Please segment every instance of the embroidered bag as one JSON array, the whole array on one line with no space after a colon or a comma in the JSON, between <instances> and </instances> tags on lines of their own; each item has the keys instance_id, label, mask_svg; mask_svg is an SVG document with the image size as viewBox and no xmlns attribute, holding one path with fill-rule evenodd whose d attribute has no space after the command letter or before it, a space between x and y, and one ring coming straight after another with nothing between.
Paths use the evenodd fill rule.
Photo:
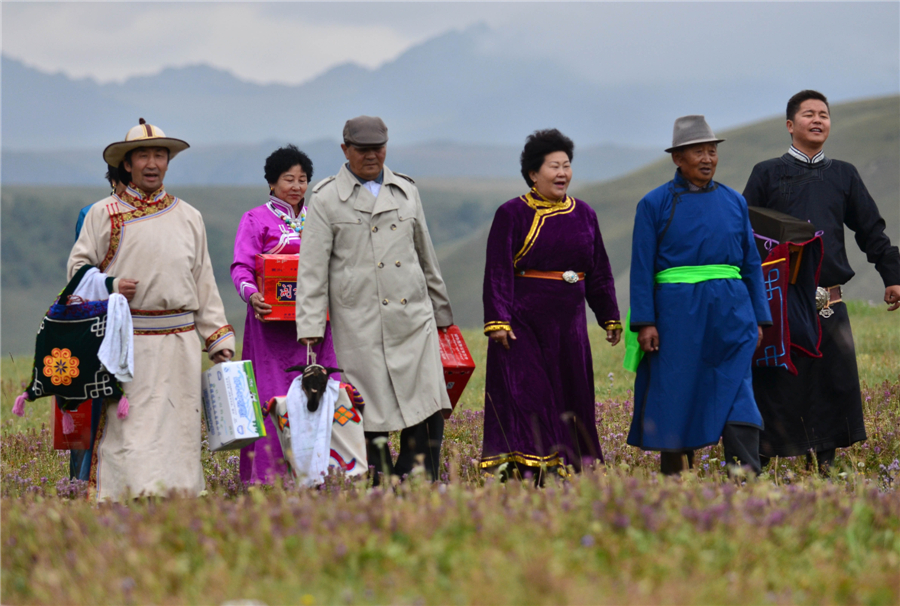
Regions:
<instances>
[{"instance_id":1,"label":"embroidered bag","mask_svg":"<svg viewBox=\"0 0 900 606\"><path fill-rule=\"evenodd\" d=\"M791 359L791 350L812 357L820 357L821 328L815 302L815 296L823 255L823 243L812 224L771 209L749 207L750 219L762 260L763 281L774 325L763 328L763 339L753 358L754 367L782 368L797 376L797 370Z\"/></svg>"},{"instance_id":2,"label":"embroidered bag","mask_svg":"<svg viewBox=\"0 0 900 606\"><path fill-rule=\"evenodd\" d=\"M98 358L98 353L106 331L108 300L84 301L71 301L70 296L74 293L85 274L93 266L85 265L80 268L50 307L40 324L36 338L34 364L31 383L26 390L17 400L13 413L24 414L24 400L31 401L53 394L58 407L64 412L63 421L64 430L73 426L67 411L76 410L84 401L99 398L122 398L123 391L118 381L103 366ZM111 293L113 278L106 278L107 288Z\"/></svg>"}]
</instances>

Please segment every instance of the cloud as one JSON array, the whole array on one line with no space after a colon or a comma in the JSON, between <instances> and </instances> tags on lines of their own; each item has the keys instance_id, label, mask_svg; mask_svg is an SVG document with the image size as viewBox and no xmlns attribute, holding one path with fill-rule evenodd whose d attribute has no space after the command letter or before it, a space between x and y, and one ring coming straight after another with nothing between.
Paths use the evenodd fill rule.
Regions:
<instances>
[{"instance_id":1,"label":"cloud","mask_svg":"<svg viewBox=\"0 0 900 606\"><path fill-rule=\"evenodd\" d=\"M302 5L106 3L26 4L3 4L3 53L46 71L61 71L73 77L92 77L102 82L123 80L130 76L156 73L162 68L204 63L230 71L243 79L261 83L296 84L308 80L335 65L351 61L367 67L375 67L395 57L420 39L384 24L319 22Z\"/></svg>"},{"instance_id":2,"label":"cloud","mask_svg":"<svg viewBox=\"0 0 900 606\"><path fill-rule=\"evenodd\" d=\"M301 84L341 63L352 62L372 68L392 60L409 48L446 31L484 22L494 31L487 54L533 59L536 64L552 63L598 84L662 82L728 77L771 78L794 86L797 81L830 83L838 73L858 78L864 92L900 87L900 5L896 2L552 2L395 2L327 2L191 3L147 2L125 3L3 3L3 52L38 68L106 81L120 81L129 76L154 73L163 68L205 63L258 83ZM554 75L535 73L537 81Z\"/></svg>"}]
</instances>

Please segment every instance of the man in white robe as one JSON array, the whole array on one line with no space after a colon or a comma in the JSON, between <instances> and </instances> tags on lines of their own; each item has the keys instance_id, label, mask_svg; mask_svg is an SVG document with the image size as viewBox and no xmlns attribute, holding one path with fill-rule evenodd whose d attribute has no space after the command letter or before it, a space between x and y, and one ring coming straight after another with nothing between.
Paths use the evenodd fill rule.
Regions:
<instances>
[{"instance_id":1,"label":"man in white robe","mask_svg":"<svg viewBox=\"0 0 900 606\"><path fill-rule=\"evenodd\" d=\"M115 289L129 299L134 327L134 380L123 385L131 409L123 420L108 405L101 419L95 451L98 500L117 500L142 495L164 495L172 491L195 497L206 487L201 464L201 370L200 345L194 331L205 341L205 349L215 364L231 359L236 344L232 327L227 323L208 253L205 228L201 214L185 202L167 193L162 184L171 158L188 147L187 142L167 137L161 130L141 120L120 142L109 145L104 152L104 160L131 175L126 192L100 201L91 208L66 266L70 278L83 264L91 264L115 279Z\"/></svg>"}]
</instances>

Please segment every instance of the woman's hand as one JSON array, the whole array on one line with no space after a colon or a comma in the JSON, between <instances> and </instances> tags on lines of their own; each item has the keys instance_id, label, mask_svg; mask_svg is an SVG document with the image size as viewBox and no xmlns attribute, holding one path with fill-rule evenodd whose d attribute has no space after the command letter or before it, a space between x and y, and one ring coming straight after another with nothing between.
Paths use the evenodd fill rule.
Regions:
<instances>
[{"instance_id":1,"label":"woman's hand","mask_svg":"<svg viewBox=\"0 0 900 606\"><path fill-rule=\"evenodd\" d=\"M118 284L118 292L125 297L127 301L131 302L136 294L136 287L139 281L125 278L120 278Z\"/></svg>"},{"instance_id":2,"label":"woman's hand","mask_svg":"<svg viewBox=\"0 0 900 606\"><path fill-rule=\"evenodd\" d=\"M615 329L606 331L607 335L606 340L613 346L617 345L620 341L623 330L622 328L617 328Z\"/></svg>"},{"instance_id":3,"label":"woman's hand","mask_svg":"<svg viewBox=\"0 0 900 606\"><path fill-rule=\"evenodd\" d=\"M763 328L760 326L758 326L758 338L756 346L757 350L758 349L763 339Z\"/></svg>"},{"instance_id":4,"label":"woman's hand","mask_svg":"<svg viewBox=\"0 0 900 606\"><path fill-rule=\"evenodd\" d=\"M645 326L640 328L638 335L638 342L642 351L646 353L655 352L659 350L659 335L655 326Z\"/></svg>"},{"instance_id":5,"label":"woman's hand","mask_svg":"<svg viewBox=\"0 0 900 606\"><path fill-rule=\"evenodd\" d=\"M515 341L516 338L512 330L509 331L501 329L501 330L492 331L488 334L489 338L503 346L504 349L508 351L510 348L510 340Z\"/></svg>"},{"instance_id":6,"label":"woman's hand","mask_svg":"<svg viewBox=\"0 0 900 606\"><path fill-rule=\"evenodd\" d=\"M265 303L263 295L259 292L255 292L250 297L250 302L254 310L256 319L265 321L263 317L272 313L272 309L271 305Z\"/></svg>"},{"instance_id":7,"label":"woman's hand","mask_svg":"<svg viewBox=\"0 0 900 606\"><path fill-rule=\"evenodd\" d=\"M302 338L298 341L303 345L308 345L313 346L317 344L324 339L320 337L313 337L311 338Z\"/></svg>"},{"instance_id":8,"label":"woman's hand","mask_svg":"<svg viewBox=\"0 0 900 606\"><path fill-rule=\"evenodd\" d=\"M229 349L225 349L217 352L212 356L212 360L214 364L216 364L229 361L234 355L233 351Z\"/></svg>"}]
</instances>

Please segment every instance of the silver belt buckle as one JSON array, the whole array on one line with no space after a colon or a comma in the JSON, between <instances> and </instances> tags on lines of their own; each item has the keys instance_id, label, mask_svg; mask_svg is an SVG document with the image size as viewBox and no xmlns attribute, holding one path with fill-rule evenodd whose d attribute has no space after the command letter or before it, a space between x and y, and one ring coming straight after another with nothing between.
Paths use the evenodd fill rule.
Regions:
<instances>
[{"instance_id":1,"label":"silver belt buckle","mask_svg":"<svg viewBox=\"0 0 900 606\"><path fill-rule=\"evenodd\" d=\"M578 282L579 280L578 274L571 270L563 272L562 279L568 283L573 284Z\"/></svg>"},{"instance_id":2,"label":"silver belt buckle","mask_svg":"<svg viewBox=\"0 0 900 606\"><path fill-rule=\"evenodd\" d=\"M821 311L828 305L830 298L828 290L820 286L816 288L815 300L816 310Z\"/></svg>"},{"instance_id":3,"label":"silver belt buckle","mask_svg":"<svg viewBox=\"0 0 900 606\"><path fill-rule=\"evenodd\" d=\"M820 316L826 319L832 316L834 312L830 307L830 290L822 287L817 287L815 301L816 299L816 307ZM839 299L842 299L842 286L839 285Z\"/></svg>"}]
</instances>

